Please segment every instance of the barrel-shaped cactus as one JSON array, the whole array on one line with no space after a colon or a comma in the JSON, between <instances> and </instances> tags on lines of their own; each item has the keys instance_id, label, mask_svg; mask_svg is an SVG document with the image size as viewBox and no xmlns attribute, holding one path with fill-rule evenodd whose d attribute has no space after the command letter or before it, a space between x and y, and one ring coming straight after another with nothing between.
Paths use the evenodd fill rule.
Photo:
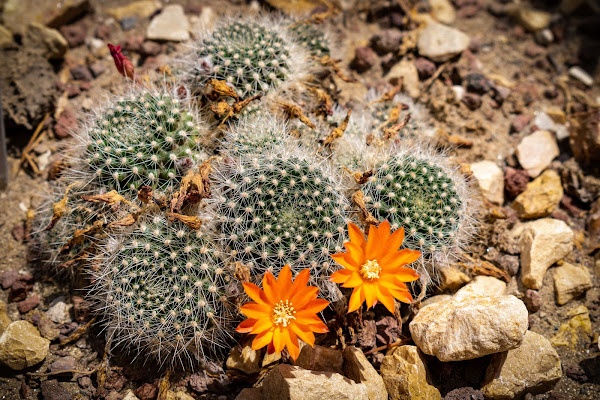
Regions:
<instances>
[{"instance_id":1,"label":"barrel-shaped cactus","mask_svg":"<svg viewBox=\"0 0 600 400\"><path fill-rule=\"evenodd\" d=\"M93 291L106 324L113 335L112 340L113 345L123 344L126 348L170 365L193 363L194 358L205 361L221 351L225 341L233 335L229 325L232 319L232 306L228 304L226 290L230 277L221 261L219 250L205 238L202 230L194 231L178 221L170 222L162 214L151 214L141 219L134 229L111 238L108 244L103 262L96 274Z\"/></svg>"}]
</instances>

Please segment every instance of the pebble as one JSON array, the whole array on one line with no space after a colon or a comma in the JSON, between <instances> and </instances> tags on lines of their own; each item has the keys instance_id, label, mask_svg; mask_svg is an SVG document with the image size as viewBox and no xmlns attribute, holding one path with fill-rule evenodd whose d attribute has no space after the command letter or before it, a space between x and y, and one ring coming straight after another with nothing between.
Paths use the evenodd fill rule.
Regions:
<instances>
[{"instance_id":1,"label":"pebble","mask_svg":"<svg viewBox=\"0 0 600 400\"><path fill-rule=\"evenodd\" d=\"M132 390L128 390L125 394L122 400L140 400L135 394Z\"/></svg>"},{"instance_id":2,"label":"pebble","mask_svg":"<svg viewBox=\"0 0 600 400\"><path fill-rule=\"evenodd\" d=\"M572 119L570 138L570 146L576 160L580 163L586 165L596 165L600 160L600 110L596 109L588 113L584 113L578 114L576 118Z\"/></svg>"},{"instance_id":3,"label":"pebble","mask_svg":"<svg viewBox=\"0 0 600 400\"><path fill-rule=\"evenodd\" d=\"M402 40L402 34L399 30L395 29L383 29L380 33L376 35L371 39L372 47L378 54L382 55L393 52L397 52L399 47Z\"/></svg>"},{"instance_id":4,"label":"pebble","mask_svg":"<svg viewBox=\"0 0 600 400\"><path fill-rule=\"evenodd\" d=\"M453 298L447 301L435 303L422 308L410 324L409 328L413 339L421 351L429 355L434 355L442 361L459 361L477 358L487 355L514 349L520 345L528 325L528 312L522 301L511 295L493 297L483 296L472 296L464 298Z\"/></svg>"},{"instance_id":5,"label":"pebble","mask_svg":"<svg viewBox=\"0 0 600 400\"><path fill-rule=\"evenodd\" d=\"M504 174L495 162L487 160L484 160L470 165L471 170L478 183L484 197L491 202L498 205L502 205L504 201Z\"/></svg>"},{"instance_id":6,"label":"pebble","mask_svg":"<svg viewBox=\"0 0 600 400\"><path fill-rule=\"evenodd\" d=\"M159 54L162 50L162 46L158 43L151 41L146 41L141 44L140 48L140 52L142 55L149 56L155 56Z\"/></svg>"},{"instance_id":7,"label":"pebble","mask_svg":"<svg viewBox=\"0 0 600 400\"><path fill-rule=\"evenodd\" d=\"M465 284L469 282L471 278L459 269L455 267L449 266L445 266L444 268L440 268L440 289L444 291L445 290L449 290L453 291L458 289Z\"/></svg>"},{"instance_id":8,"label":"pebble","mask_svg":"<svg viewBox=\"0 0 600 400\"><path fill-rule=\"evenodd\" d=\"M157 11L162 7L161 2L157 0L143 0L133 2L121 7L107 9L106 12L109 15L113 17L117 20L121 20L130 17L147 18L153 15Z\"/></svg>"},{"instance_id":9,"label":"pebble","mask_svg":"<svg viewBox=\"0 0 600 400\"><path fill-rule=\"evenodd\" d=\"M316 345L314 346L303 346L297 359L295 365L308 370L325 371L333 372L343 374L343 369L342 367L344 359L341 351L333 348Z\"/></svg>"},{"instance_id":10,"label":"pebble","mask_svg":"<svg viewBox=\"0 0 600 400\"><path fill-rule=\"evenodd\" d=\"M516 115L511 124L511 131L514 132L518 133L522 131L532 119L532 116L525 114Z\"/></svg>"},{"instance_id":11,"label":"pebble","mask_svg":"<svg viewBox=\"0 0 600 400\"><path fill-rule=\"evenodd\" d=\"M547 170L531 182L527 184L526 190L517 196L512 204L512 208L517 211L519 218L526 219L533 219L548 216L557 209L564 194L561 179L557 172L553 170Z\"/></svg>"},{"instance_id":12,"label":"pebble","mask_svg":"<svg viewBox=\"0 0 600 400\"><path fill-rule=\"evenodd\" d=\"M262 389L261 387L253 387L249 388L244 388L238 395L235 399L236 400L263 400Z\"/></svg>"},{"instance_id":13,"label":"pebble","mask_svg":"<svg viewBox=\"0 0 600 400\"><path fill-rule=\"evenodd\" d=\"M156 385L149 383L144 383L144 384L137 388L134 393L136 397L137 397L141 400L152 400L156 399L158 393L158 389Z\"/></svg>"},{"instance_id":14,"label":"pebble","mask_svg":"<svg viewBox=\"0 0 600 400\"><path fill-rule=\"evenodd\" d=\"M249 344L240 349L238 345L232 349L226 361L226 367L229 369L233 369L241 371L247 374L251 374L258 373L261 368L260 363L262 356L262 351L253 350Z\"/></svg>"},{"instance_id":15,"label":"pebble","mask_svg":"<svg viewBox=\"0 0 600 400\"><path fill-rule=\"evenodd\" d=\"M584 70L580 67L578 66L574 66L569 69L569 76L581 82L585 85L589 87L593 85L594 81L592 77Z\"/></svg>"},{"instance_id":16,"label":"pebble","mask_svg":"<svg viewBox=\"0 0 600 400\"><path fill-rule=\"evenodd\" d=\"M520 347L501 354L497 354L493 356L487 369L481 390L488 399L506 399L523 398L526 393L542 393L551 389L562 376L562 372L560 358L550 342L544 336L528 330Z\"/></svg>"},{"instance_id":17,"label":"pebble","mask_svg":"<svg viewBox=\"0 0 600 400\"><path fill-rule=\"evenodd\" d=\"M463 86L459 85L453 85L452 88L455 98L457 101L461 101L461 100L465 93L465 90Z\"/></svg>"},{"instance_id":18,"label":"pebble","mask_svg":"<svg viewBox=\"0 0 600 400\"><path fill-rule=\"evenodd\" d=\"M131 17L127 17L120 20L119 23L123 31L127 31L131 30L135 28L138 22L138 18L133 16Z\"/></svg>"},{"instance_id":19,"label":"pebble","mask_svg":"<svg viewBox=\"0 0 600 400\"><path fill-rule=\"evenodd\" d=\"M551 343L555 346L563 346L575 349L578 343L585 343L585 347L588 347L589 340L592 335L592 325L588 308L583 305L580 305L569 312L568 314L571 318L560 326L557 334L554 335L551 339Z\"/></svg>"},{"instance_id":20,"label":"pebble","mask_svg":"<svg viewBox=\"0 0 600 400\"><path fill-rule=\"evenodd\" d=\"M448 0L428 0L431 8L431 15L438 21L444 24L452 24L456 19L456 12L452 3Z\"/></svg>"},{"instance_id":21,"label":"pebble","mask_svg":"<svg viewBox=\"0 0 600 400\"><path fill-rule=\"evenodd\" d=\"M6 303L0 300L0 334L2 334L7 327L12 323L12 321L7 315L7 307Z\"/></svg>"},{"instance_id":22,"label":"pebble","mask_svg":"<svg viewBox=\"0 0 600 400\"><path fill-rule=\"evenodd\" d=\"M416 346L405 345L397 347L391 354L385 356L382 362L380 369L381 375L385 384L390 400L407 400L416 399L441 400L441 395L438 389L428 381L429 373L423 356Z\"/></svg>"},{"instance_id":23,"label":"pebble","mask_svg":"<svg viewBox=\"0 0 600 400\"><path fill-rule=\"evenodd\" d=\"M539 130L532 134L523 138L517 147L516 154L520 164L528 173L533 178L537 177L543 170L549 166L553 159L557 157L560 153L555 137L549 131Z\"/></svg>"},{"instance_id":24,"label":"pebble","mask_svg":"<svg viewBox=\"0 0 600 400\"><path fill-rule=\"evenodd\" d=\"M0 362L14 370L21 370L32 366L39 363L45 359L48 353L50 341L40 336L39 332L31 323L22 320L10 323L6 328L0 337Z\"/></svg>"},{"instance_id":25,"label":"pebble","mask_svg":"<svg viewBox=\"0 0 600 400\"><path fill-rule=\"evenodd\" d=\"M146 31L146 38L151 40L170 41L183 41L188 40L190 36L189 32L190 26L186 16L185 16L182 5L172 4L164 7L163 11L152 19Z\"/></svg>"},{"instance_id":26,"label":"pebble","mask_svg":"<svg viewBox=\"0 0 600 400\"><path fill-rule=\"evenodd\" d=\"M566 120L561 121L559 115L554 112L557 111L561 111L550 108L543 112L537 112L535 117L532 123L540 130L552 131L555 132L557 139L560 140L566 139L569 135L568 129L566 125ZM566 117L563 112L563 117L567 118Z\"/></svg>"},{"instance_id":27,"label":"pebble","mask_svg":"<svg viewBox=\"0 0 600 400\"><path fill-rule=\"evenodd\" d=\"M77 364L77 360L72 356L65 356L53 362L50 366L50 371L54 373L55 372L70 370L76 370Z\"/></svg>"},{"instance_id":28,"label":"pebble","mask_svg":"<svg viewBox=\"0 0 600 400\"><path fill-rule=\"evenodd\" d=\"M404 89L411 98L415 99L420 96L419 79L418 71L412 60L408 59L402 59L400 62L394 65L386 76L386 77L393 85L401 82Z\"/></svg>"},{"instance_id":29,"label":"pebble","mask_svg":"<svg viewBox=\"0 0 600 400\"><path fill-rule=\"evenodd\" d=\"M452 295L448 294L442 294L440 295L435 295L431 297L427 298L420 303L422 307L439 302L448 300L452 298Z\"/></svg>"},{"instance_id":30,"label":"pebble","mask_svg":"<svg viewBox=\"0 0 600 400\"><path fill-rule=\"evenodd\" d=\"M517 10L512 12L513 16L515 17L519 24L529 31L534 32L539 31L548 27L552 18L550 13L534 9L523 6L521 6L516 9Z\"/></svg>"},{"instance_id":31,"label":"pebble","mask_svg":"<svg viewBox=\"0 0 600 400\"><path fill-rule=\"evenodd\" d=\"M322 400L326 399L349 400L368 400L367 388L363 383L358 384L338 373L307 370L299 367L286 364L279 364L270 371L264 379L262 387L263 400L293 400Z\"/></svg>"},{"instance_id":32,"label":"pebble","mask_svg":"<svg viewBox=\"0 0 600 400\"><path fill-rule=\"evenodd\" d=\"M424 80L431 77L435 73L436 69L436 65L431 61L423 57L417 57L414 61L415 66L417 69L420 79Z\"/></svg>"},{"instance_id":33,"label":"pebble","mask_svg":"<svg viewBox=\"0 0 600 400\"><path fill-rule=\"evenodd\" d=\"M72 132L76 129L78 122L73 111L67 108L61 114L54 126L54 133L57 139L61 140L70 137Z\"/></svg>"},{"instance_id":34,"label":"pebble","mask_svg":"<svg viewBox=\"0 0 600 400\"><path fill-rule=\"evenodd\" d=\"M60 383L55 379L42 381L40 385L42 396L44 400L69 400L73 399L72 394Z\"/></svg>"},{"instance_id":35,"label":"pebble","mask_svg":"<svg viewBox=\"0 0 600 400\"><path fill-rule=\"evenodd\" d=\"M522 281L525 286L531 289L540 289L547 269L553 264L567 256L572 251L574 243L574 233L564 221L549 218L546 218L527 223L520 237L520 253L522 273Z\"/></svg>"},{"instance_id":36,"label":"pebble","mask_svg":"<svg viewBox=\"0 0 600 400\"><path fill-rule=\"evenodd\" d=\"M84 22L74 24L60 27L59 30L62 35L66 40L70 48L76 47L85 43L85 39L87 34L87 27Z\"/></svg>"},{"instance_id":37,"label":"pebble","mask_svg":"<svg viewBox=\"0 0 600 400\"><path fill-rule=\"evenodd\" d=\"M20 313L25 314L38 306L40 302L40 299L38 294L34 294L23 300L17 304L17 307Z\"/></svg>"},{"instance_id":38,"label":"pebble","mask_svg":"<svg viewBox=\"0 0 600 400\"><path fill-rule=\"evenodd\" d=\"M475 277L472 281L458 290L454 296L455 300L463 299L474 296L501 296L505 295L507 286L505 282L494 277L481 275Z\"/></svg>"},{"instance_id":39,"label":"pebble","mask_svg":"<svg viewBox=\"0 0 600 400\"><path fill-rule=\"evenodd\" d=\"M58 324L63 324L70 323L72 320L70 315L70 311L73 305L66 305L66 299L63 295L53 300L46 312L47 317L52 321Z\"/></svg>"},{"instance_id":40,"label":"pebble","mask_svg":"<svg viewBox=\"0 0 600 400\"><path fill-rule=\"evenodd\" d=\"M99 60L95 62L90 65L89 69L92 74L95 79L106 71L106 66L104 62Z\"/></svg>"},{"instance_id":41,"label":"pebble","mask_svg":"<svg viewBox=\"0 0 600 400\"><path fill-rule=\"evenodd\" d=\"M5 290L10 288L16 281L20 280L20 276L21 276L18 271L19 270L9 270L0 274L0 283L1 287Z\"/></svg>"},{"instance_id":42,"label":"pebble","mask_svg":"<svg viewBox=\"0 0 600 400\"><path fill-rule=\"evenodd\" d=\"M367 46L357 47L355 50L355 55L350 65L352 69L356 70L357 72L362 73L368 71L377 61L377 57L375 53L371 48Z\"/></svg>"},{"instance_id":43,"label":"pebble","mask_svg":"<svg viewBox=\"0 0 600 400\"><path fill-rule=\"evenodd\" d=\"M62 59L66 52L69 46L67 40L56 30L37 23L31 23L28 27L24 37L23 38L23 45L41 51L44 57L50 59Z\"/></svg>"},{"instance_id":44,"label":"pebble","mask_svg":"<svg viewBox=\"0 0 600 400\"><path fill-rule=\"evenodd\" d=\"M540 294L537 290L527 289L525 293L524 302L528 310L532 313L538 312L541 307L542 303L542 298Z\"/></svg>"},{"instance_id":45,"label":"pebble","mask_svg":"<svg viewBox=\"0 0 600 400\"><path fill-rule=\"evenodd\" d=\"M55 2L41 2L38 0L7 0L4 4L2 11L4 24L9 29L16 34L23 35L29 24L33 22L38 22L51 28L56 28L74 21L90 9L90 4L89 0L62 0L59 8Z\"/></svg>"},{"instance_id":46,"label":"pebble","mask_svg":"<svg viewBox=\"0 0 600 400\"><path fill-rule=\"evenodd\" d=\"M535 32L534 37L535 35L535 40L539 43L546 46L550 44L554 41L554 35L552 31L548 28L546 28L539 31Z\"/></svg>"},{"instance_id":47,"label":"pebble","mask_svg":"<svg viewBox=\"0 0 600 400\"><path fill-rule=\"evenodd\" d=\"M478 95L473 93L466 93L461 97L461 102L465 104L470 110L475 110L479 108L481 106L482 102L481 96Z\"/></svg>"},{"instance_id":48,"label":"pebble","mask_svg":"<svg viewBox=\"0 0 600 400\"><path fill-rule=\"evenodd\" d=\"M420 55L428 58L436 62L440 62L447 61L464 51L469 45L470 40L468 35L456 29L434 22L429 22L425 28L421 32L417 44L418 50Z\"/></svg>"},{"instance_id":49,"label":"pebble","mask_svg":"<svg viewBox=\"0 0 600 400\"><path fill-rule=\"evenodd\" d=\"M490 90L492 86L489 80L483 74L479 73L468 73L464 78L466 86L466 90L471 93L475 93L480 95L484 94Z\"/></svg>"},{"instance_id":50,"label":"pebble","mask_svg":"<svg viewBox=\"0 0 600 400\"><path fill-rule=\"evenodd\" d=\"M373 366L367 359L362 350L353 346L347 346L343 351L343 367L344 375L357 383L362 383L367 387L368 400L388 400L388 395L385 384L382 377L378 373Z\"/></svg>"},{"instance_id":51,"label":"pebble","mask_svg":"<svg viewBox=\"0 0 600 400\"><path fill-rule=\"evenodd\" d=\"M514 198L524 191L526 189L530 179L529 174L524 170L518 170L510 167L506 167L504 179L504 187L506 192L510 198Z\"/></svg>"},{"instance_id":52,"label":"pebble","mask_svg":"<svg viewBox=\"0 0 600 400\"><path fill-rule=\"evenodd\" d=\"M93 80L93 76L88 67L84 65L78 65L76 66L71 68L70 71L71 75L74 80L89 81Z\"/></svg>"},{"instance_id":53,"label":"pebble","mask_svg":"<svg viewBox=\"0 0 600 400\"><path fill-rule=\"evenodd\" d=\"M103 42L107 42L110 39L111 35L112 29L109 25L102 23L104 24L99 24L96 28L95 34L95 38L97 38L103 41Z\"/></svg>"},{"instance_id":54,"label":"pebble","mask_svg":"<svg viewBox=\"0 0 600 400\"><path fill-rule=\"evenodd\" d=\"M574 265L569 263L565 263L554 270L554 286L556 297L556 301L558 305L563 305L586 292L588 290L592 288L592 281L590 272L584 265Z\"/></svg>"}]
</instances>

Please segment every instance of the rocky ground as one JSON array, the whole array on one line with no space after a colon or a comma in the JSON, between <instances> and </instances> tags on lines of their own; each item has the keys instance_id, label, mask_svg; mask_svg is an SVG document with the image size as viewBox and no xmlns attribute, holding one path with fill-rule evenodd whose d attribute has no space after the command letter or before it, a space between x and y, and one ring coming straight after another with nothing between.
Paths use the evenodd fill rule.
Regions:
<instances>
[{"instance_id":1,"label":"rocky ground","mask_svg":"<svg viewBox=\"0 0 600 400\"><path fill-rule=\"evenodd\" d=\"M352 318L326 313L331 332L312 349L304 346L297 362L251 350L245 343L233 347L227 360L204 370L172 373L128 357L124 348L105 353L104 331L95 323L85 299L85 282L74 282L41 269L28 253L31 215L60 166L60 150L70 145L78 117L93 109L102 92L122 82L105 44L120 44L140 71L169 67L173 55L184 49L194 31L224 15L252 15L275 9L286 12L327 9L317 1L138 1L123 5L121 1L71 0L62 1L0 0L1 17L0 34L0 85L7 133L11 180L0 196L0 240L3 248L0 266L0 397L8 399L198 399L362 398L375 399L600 399L600 351L598 345L600 310L600 173L600 68L600 10L594 1L554 1L520 2L482 0L376 1L348 0L333 1L339 11L324 23L338 41L342 71L358 80L347 84L332 73L323 83L337 102L351 108L373 87L402 83L403 90L429 111L436 138L477 182L485 198L479 234L470 246L468 256L442 273L440 286L419 307L403 312L403 319L390 316L381 306Z\"/></svg>"}]
</instances>

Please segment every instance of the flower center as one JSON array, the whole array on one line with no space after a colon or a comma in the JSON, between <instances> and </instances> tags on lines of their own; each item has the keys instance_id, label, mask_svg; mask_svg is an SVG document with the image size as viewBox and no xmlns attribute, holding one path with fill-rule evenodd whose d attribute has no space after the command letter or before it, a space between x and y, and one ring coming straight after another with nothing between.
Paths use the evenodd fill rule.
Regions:
<instances>
[{"instance_id":1,"label":"flower center","mask_svg":"<svg viewBox=\"0 0 600 400\"><path fill-rule=\"evenodd\" d=\"M294 315L296 312L294 308L291 303L287 300L282 300L273 307L272 317L274 324L279 325L283 325L283 327L287 327L291 321L296 319Z\"/></svg>"},{"instance_id":2,"label":"flower center","mask_svg":"<svg viewBox=\"0 0 600 400\"><path fill-rule=\"evenodd\" d=\"M362 278L369 281L379 279L379 275L381 271L381 268L376 260L369 260L359 269L359 273Z\"/></svg>"}]
</instances>

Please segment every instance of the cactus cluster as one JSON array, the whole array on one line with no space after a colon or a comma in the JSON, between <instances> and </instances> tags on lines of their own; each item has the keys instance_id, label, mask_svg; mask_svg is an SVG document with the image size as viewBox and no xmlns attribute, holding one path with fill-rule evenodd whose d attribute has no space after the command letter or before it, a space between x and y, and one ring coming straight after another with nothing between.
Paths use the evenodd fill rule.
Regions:
<instances>
[{"instance_id":1,"label":"cactus cluster","mask_svg":"<svg viewBox=\"0 0 600 400\"><path fill-rule=\"evenodd\" d=\"M203 230L193 231L178 221L170 222L160 214L150 214L142 219L133 230L124 235L112 238L104 264L98 273L93 291L97 296L108 326L114 331L114 345L125 344L128 349L146 352L146 356L153 356L163 362L189 364L191 355L198 355L200 360L222 350L224 339L231 335L232 307L228 303L226 288L230 278L220 258L219 250L205 238Z\"/></svg>"},{"instance_id":2,"label":"cactus cluster","mask_svg":"<svg viewBox=\"0 0 600 400\"><path fill-rule=\"evenodd\" d=\"M297 40L303 47L307 49L311 56L318 58L331 55L330 44L324 32L311 24L305 23L293 23L289 28Z\"/></svg>"},{"instance_id":3,"label":"cactus cluster","mask_svg":"<svg viewBox=\"0 0 600 400\"><path fill-rule=\"evenodd\" d=\"M210 78L227 81L242 98L261 93L266 94L278 88L284 84L295 81L300 76L307 73L301 70L308 60L302 48L291 37L284 26L272 20L253 21L247 20L240 21L230 21L220 26L200 40L191 58L192 69L190 76L194 90L200 92Z\"/></svg>"},{"instance_id":4,"label":"cactus cluster","mask_svg":"<svg viewBox=\"0 0 600 400\"><path fill-rule=\"evenodd\" d=\"M130 191L136 192L144 185L150 186L155 190L169 192L193 165L206 157L200 144L208 134L208 128L200 122L194 112L175 96L145 89L140 89L128 97L115 101L102 111L83 133L81 137L85 150L82 161L90 168L96 185L107 190Z\"/></svg>"},{"instance_id":5,"label":"cactus cluster","mask_svg":"<svg viewBox=\"0 0 600 400\"><path fill-rule=\"evenodd\" d=\"M254 276L259 276L269 269L278 270L289 262L295 269L311 267L313 281L324 289L329 289L329 298L336 299L340 295L335 287L328 284L327 278L336 268L329 255L341 251L349 218L349 203L339 186L342 179L336 172L330 169L324 161L307 155L305 150L292 143L284 143L265 153L253 154L227 159L215 168L212 181L214 185L214 217L220 233L218 238L231 252L233 259L249 266Z\"/></svg>"}]
</instances>

